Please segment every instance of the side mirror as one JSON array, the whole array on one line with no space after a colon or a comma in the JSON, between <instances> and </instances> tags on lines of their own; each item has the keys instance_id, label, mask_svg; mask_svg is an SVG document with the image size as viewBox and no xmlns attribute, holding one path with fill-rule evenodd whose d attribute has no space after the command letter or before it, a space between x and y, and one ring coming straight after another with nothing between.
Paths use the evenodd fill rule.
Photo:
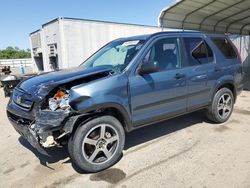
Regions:
<instances>
[{"instance_id":1,"label":"side mirror","mask_svg":"<svg viewBox=\"0 0 250 188\"><path fill-rule=\"evenodd\" d=\"M146 61L146 62L144 61L141 66L138 70L139 71L137 71L139 75L143 75L152 73L157 72L160 70L159 63L156 61L152 62L154 61Z\"/></svg>"}]
</instances>

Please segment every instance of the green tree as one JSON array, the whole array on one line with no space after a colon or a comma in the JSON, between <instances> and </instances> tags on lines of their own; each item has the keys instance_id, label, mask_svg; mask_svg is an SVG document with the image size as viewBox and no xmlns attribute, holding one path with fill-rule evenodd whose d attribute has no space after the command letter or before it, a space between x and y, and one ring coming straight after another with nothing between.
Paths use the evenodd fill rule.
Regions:
<instances>
[{"instance_id":1,"label":"green tree","mask_svg":"<svg viewBox=\"0 0 250 188\"><path fill-rule=\"evenodd\" d=\"M10 47L12 46L5 48L7 49L0 50L0 59L12 59L25 58L29 58L31 57L31 53L29 49L24 50L19 48L20 47Z\"/></svg>"}]
</instances>

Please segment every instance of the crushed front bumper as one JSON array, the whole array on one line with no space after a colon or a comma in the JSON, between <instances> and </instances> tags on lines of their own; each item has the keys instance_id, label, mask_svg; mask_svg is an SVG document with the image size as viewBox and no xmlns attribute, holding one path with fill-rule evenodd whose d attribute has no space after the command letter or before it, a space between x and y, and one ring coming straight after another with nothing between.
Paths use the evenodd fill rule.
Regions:
<instances>
[{"instance_id":1,"label":"crushed front bumper","mask_svg":"<svg viewBox=\"0 0 250 188\"><path fill-rule=\"evenodd\" d=\"M56 140L59 136L66 135L65 131L62 129L65 122L69 114L62 111L58 112L45 111L39 110L34 110L33 112L29 111L25 111L21 109L11 101L10 102L7 107L7 115L10 122L18 133L24 137L28 142L42 154L48 155L44 148L55 146L60 144Z\"/></svg>"},{"instance_id":2,"label":"crushed front bumper","mask_svg":"<svg viewBox=\"0 0 250 188\"><path fill-rule=\"evenodd\" d=\"M48 154L45 150L41 145L39 142L37 134L31 129L31 126L27 125L24 124L18 121L17 121L12 117L11 116L9 112L7 112L8 116L8 118L10 122L18 133L24 137L29 143L41 153L45 155L49 155Z\"/></svg>"}]
</instances>

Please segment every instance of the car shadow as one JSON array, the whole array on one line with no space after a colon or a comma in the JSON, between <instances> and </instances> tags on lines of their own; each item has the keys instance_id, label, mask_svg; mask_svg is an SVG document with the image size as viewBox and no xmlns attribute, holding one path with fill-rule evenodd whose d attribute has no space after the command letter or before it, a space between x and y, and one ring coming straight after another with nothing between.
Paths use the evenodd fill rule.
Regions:
<instances>
[{"instance_id":1,"label":"car shadow","mask_svg":"<svg viewBox=\"0 0 250 188\"><path fill-rule=\"evenodd\" d=\"M193 113L192 113L159 123L150 125L136 130L126 134L126 141L125 145L124 150L128 150L130 148L150 141L155 139L169 134L186 128L201 122L207 121L204 115L203 111L198 111ZM49 156L40 153L27 142L23 137L19 137L19 142L26 148L33 152L40 161L40 164L49 168L53 170L53 168L49 167L48 164L52 164L65 159L69 157L67 146L47 148L46 151L49 155ZM70 159L67 160L62 163L71 163L75 171L81 174L86 174L82 170L77 167Z\"/></svg>"},{"instance_id":2,"label":"car shadow","mask_svg":"<svg viewBox=\"0 0 250 188\"><path fill-rule=\"evenodd\" d=\"M165 121L147 126L144 127L131 132L126 135L126 142L124 150L125 149L126 150L137 145L144 143L169 134L180 130L189 127L198 123L207 122L211 123L211 122L207 120L205 116L203 111L198 111L185 115L181 116Z\"/></svg>"},{"instance_id":3,"label":"car shadow","mask_svg":"<svg viewBox=\"0 0 250 188\"><path fill-rule=\"evenodd\" d=\"M23 146L29 150L40 160L40 164L49 168L52 168L47 165L50 164L55 163L57 162L66 159L69 155L68 156L68 151L66 146L58 147L56 147L46 148L46 153L47 151L48 155L45 155L39 152L32 146L31 145L24 137L20 136L18 140L22 146Z\"/></svg>"}]
</instances>

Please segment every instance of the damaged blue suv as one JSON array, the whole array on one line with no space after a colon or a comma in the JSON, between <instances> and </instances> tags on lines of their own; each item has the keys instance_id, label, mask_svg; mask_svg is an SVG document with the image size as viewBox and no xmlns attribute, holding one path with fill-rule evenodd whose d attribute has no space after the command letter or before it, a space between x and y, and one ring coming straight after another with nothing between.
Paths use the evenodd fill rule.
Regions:
<instances>
[{"instance_id":1,"label":"damaged blue suv","mask_svg":"<svg viewBox=\"0 0 250 188\"><path fill-rule=\"evenodd\" d=\"M109 43L98 51L78 67L70 69L47 73L29 78L20 83L14 90L7 107L7 116L14 127L21 135L27 139L32 146L42 153L46 153L45 148L56 146L68 143L69 154L73 162L84 171L95 172L108 168L117 162L122 153L125 142L125 133L141 127L198 110L206 109L207 117L214 122L223 123L229 119L233 111L234 104L238 95L242 89L243 71L240 57L235 47L226 35L208 34L197 32L162 32L149 35L118 39Z\"/></svg>"}]
</instances>

